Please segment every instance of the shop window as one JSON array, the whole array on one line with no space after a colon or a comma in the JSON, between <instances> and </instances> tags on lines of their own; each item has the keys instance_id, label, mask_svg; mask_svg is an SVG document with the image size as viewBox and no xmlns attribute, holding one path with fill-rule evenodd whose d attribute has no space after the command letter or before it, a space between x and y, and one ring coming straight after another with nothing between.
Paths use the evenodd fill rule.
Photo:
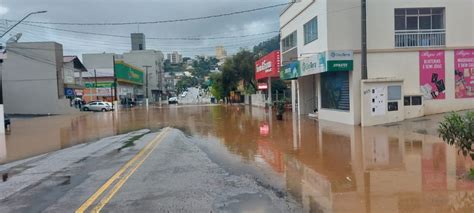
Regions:
<instances>
[{"instance_id":1,"label":"shop window","mask_svg":"<svg viewBox=\"0 0 474 213\"><path fill-rule=\"evenodd\" d=\"M389 101L396 100L401 100L401 86L397 85L398 86L388 86L388 99Z\"/></svg>"},{"instance_id":2,"label":"shop window","mask_svg":"<svg viewBox=\"0 0 474 213\"><path fill-rule=\"evenodd\" d=\"M349 81L349 72L329 72L321 74L321 107L327 109L334 109L348 111L350 110L350 104Z\"/></svg>"}]
</instances>

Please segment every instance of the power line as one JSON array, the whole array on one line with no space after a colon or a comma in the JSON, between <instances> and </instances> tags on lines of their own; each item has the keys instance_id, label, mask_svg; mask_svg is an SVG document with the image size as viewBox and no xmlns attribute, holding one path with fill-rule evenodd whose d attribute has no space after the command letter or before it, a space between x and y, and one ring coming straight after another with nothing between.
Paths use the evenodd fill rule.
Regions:
<instances>
[{"instance_id":1,"label":"power line","mask_svg":"<svg viewBox=\"0 0 474 213\"><path fill-rule=\"evenodd\" d=\"M254 12L279 7L285 6L292 3L286 3L278 4L262 7L251 9L232 12L213 15L204 16L188 18L176 19L165 20L147 21L123 22L98 23L98 22L85 23L73 22L58 22L36 21L24 21L24 23L42 24L59 25L65 25L88 26L93 26L116 25L134 25L157 24L181 22L200 20L215 18L229 16L246 13ZM7 20L8 21L18 21L16 20Z\"/></svg>"},{"instance_id":2,"label":"power line","mask_svg":"<svg viewBox=\"0 0 474 213\"><path fill-rule=\"evenodd\" d=\"M279 31L268 31L270 32L265 32L261 33L251 34L235 36L231 36L211 37L158 37L146 37L146 39L155 40L189 40L193 41L206 40L216 40L221 39L238 38L253 37L251 36L265 35L275 33L279 33ZM40 28L45 29L49 29L58 31L69 32L79 34L95 35L99 36L103 36L121 38L125 38L130 39L130 36L126 35L120 35L108 34L91 32L72 30L57 28L42 26L31 24L23 23L21 24Z\"/></svg>"}]
</instances>

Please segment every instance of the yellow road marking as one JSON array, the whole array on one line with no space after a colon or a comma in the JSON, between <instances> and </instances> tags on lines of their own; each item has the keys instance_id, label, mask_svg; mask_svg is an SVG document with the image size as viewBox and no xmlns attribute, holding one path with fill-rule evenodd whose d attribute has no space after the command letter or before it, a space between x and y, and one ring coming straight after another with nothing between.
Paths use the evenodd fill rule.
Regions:
<instances>
[{"instance_id":1,"label":"yellow road marking","mask_svg":"<svg viewBox=\"0 0 474 213\"><path fill-rule=\"evenodd\" d=\"M74 212L81 213L87 210L117 179L120 179L115 186L111 189L109 194L104 197L101 201L98 206L95 207L93 211L100 211L105 205L125 182L148 157L151 153L157 146L163 137L169 130L169 128L165 128L157 137L145 146L145 147L123 166L105 183L87 200ZM138 160L140 161L121 179L120 178L125 171L137 161ZM144 154L146 156L140 160L139 160ZM103 201L107 200L107 202Z\"/></svg>"}]
</instances>

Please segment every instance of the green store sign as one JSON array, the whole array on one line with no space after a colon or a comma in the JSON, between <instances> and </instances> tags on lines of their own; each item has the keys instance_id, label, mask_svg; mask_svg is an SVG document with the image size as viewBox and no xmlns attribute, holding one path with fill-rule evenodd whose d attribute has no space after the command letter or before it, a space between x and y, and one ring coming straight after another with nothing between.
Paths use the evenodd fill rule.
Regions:
<instances>
[{"instance_id":1,"label":"green store sign","mask_svg":"<svg viewBox=\"0 0 474 213\"><path fill-rule=\"evenodd\" d=\"M284 80L290 80L298 78L301 74L300 62L298 61L294 61L280 68L280 78Z\"/></svg>"},{"instance_id":2,"label":"green store sign","mask_svg":"<svg viewBox=\"0 0 474 213\"><path fill-rule=\"evenodd\" d=\"M144 71L131 65L120 61L119 61L115 63L115 69L117 80L120 82L124 82L132 84L141 85L143 85L144 81Z\"/></svg>"},{"instance_id":3,"label":"green store sign","mask_svg":"<svg viewBox=\"0 0 474 213\"><path fill-rule=\"evenodd\" d=\"M353 70L353 61L351 60L335 60L333 61L327 61L327 71L331 72L332 71L349 71Z\"/></svg>"},{"instance_id":4,"label":"green store sign","mask_svg":"<svg viewBox=\"0 0 474 213\"><path fill-rule=\"evenodd\" d=\"M95 83L96 82L85 82L85 87L88 88L110 88L114 86L113 82L97 82L97 86Z\"/></svg>"}]
</instances>

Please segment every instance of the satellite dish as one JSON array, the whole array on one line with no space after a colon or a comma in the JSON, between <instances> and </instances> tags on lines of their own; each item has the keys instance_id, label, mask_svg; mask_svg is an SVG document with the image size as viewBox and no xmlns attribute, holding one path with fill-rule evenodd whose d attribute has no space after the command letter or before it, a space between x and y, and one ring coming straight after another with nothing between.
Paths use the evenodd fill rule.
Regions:
<instances>
[{"instance_id":1,"label":"satellite dish","mask_svg":"<svg viewBox=\"0 0 474 213\"><path fill-rule=\"evenodd\" d=\"M17 43L20 38L21 38L22 34L23 33L17 33L17 34L13 36L6 41L7 44L12 43Z\"/></svg>"}]
</instances>

